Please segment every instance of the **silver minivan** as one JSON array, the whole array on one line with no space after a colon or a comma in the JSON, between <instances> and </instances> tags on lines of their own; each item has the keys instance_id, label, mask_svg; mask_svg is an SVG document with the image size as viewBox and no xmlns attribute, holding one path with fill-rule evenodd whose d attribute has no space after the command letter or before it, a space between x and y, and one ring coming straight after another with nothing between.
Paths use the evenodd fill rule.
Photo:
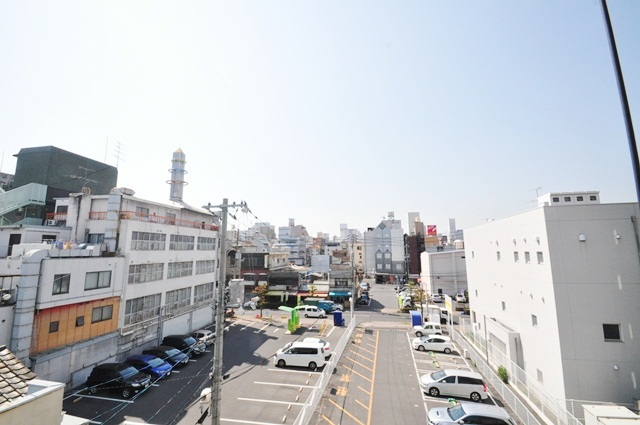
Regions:
<instances>
[{"instance_id":1,"label":"silver minivan","mask_svg":"<svg viewBox=\"0 0 640 425\"><path fill-rule=\"evenodd\" d=\"M482 375L476 372L451 369L445 369L424 375L420 379L420 384L423 392L435 397L441 395L468 398L475 402L479 402L488 397L487 387L484 383Z\"/></svg>"},{"instance_id":2,"label":"silver minivan","mask_svg":"<svg viewBox=\"0 0 640 425\"><path fill-rule=\"evenodd\" d=\"M293 342L286 345L281 349L277 351L274 357L274 363L279 367L292 366L307 367L313 370L319 367L324 366L326 362L331 356L325 348L325 344L318 342L303 342Z\"/></svg>"}]
</instances>

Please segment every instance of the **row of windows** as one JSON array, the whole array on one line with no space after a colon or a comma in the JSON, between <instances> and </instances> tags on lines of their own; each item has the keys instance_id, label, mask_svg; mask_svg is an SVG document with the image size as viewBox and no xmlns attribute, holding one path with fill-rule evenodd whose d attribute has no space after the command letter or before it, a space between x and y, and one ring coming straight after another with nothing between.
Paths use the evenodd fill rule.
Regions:
<instances>
[{"instance_id":1,"label":"row of windows","mask_svg":"<svg viewBox=\"0 0 640 425\"><path fill-rule=\"evenodd\" d=\"M161 294L155 294L133 299L126 301L124 324L128 325L136 323L159 316L161 305ZM191 305L191 287L166 292L166 304L168 312L174 311L183 307ZM212 282L194 286L194 303L198 303L213 299L214 289L214 284Z\"/></svg>"},{"instance_id":2,"label":"row of windows","mask_svg":"<svg viewBox=\"0 0 640 425\"><path fill-rule=\"evenodd\" d=\"M134 264L129 266L128 283L132 284L163 280L164 274L164 263L151 263L147 264ZM186 261L184 262L173 262L168 264L168 268L167 279L189 276L193 275L193 261ZM196 274L214 273L216 265L215 260L203 260L201 261L196 261Z\"/></svg>"},{"instance_id":3,"label":"row of windows","mask_svg":"<svg viewBox=\"0 0 640 425\"><path fill-rule=\"evenodd\" d=\"M538 251L536 254L537 258L537 264L543 264L544 262L544 257L542 252ZM524 254L524 262L528 264L531 263L531 256L529 251L525 251ZM518 263L519 261L520 263L520 257L519 252L515 251L513 253L514 262ZM496 255L497 261L501 261L501 253L500 251L496 251Z\"/></svg>"},{"instance_id":4,"label":"row of windows","mask_svg":"<svg viewBox=\"0 0 640 425\"><path fill-rule=\"evenodd\" d=\"M576 201L580 202L584 201L584 197L582 196L576 196ZM590 201L596 201L597 199L596 195L590 195L589 198ZM566 202L571 202L571 200L572 200L570 196L564 196L563 199ZM560 197L552 197L552 201L555 202L560 202Z\"/></svg>"},{"instance_id":5,"label":"row of windows","mask_svg":"<svg viewBox=\"0 0 640 425\"><path fill-rule=\"evenodd\" d=\"M85 276L85 281L84 290L90 290L110 287L111 271L101 271L97 272L88 272ZM71 274L58 274L54 276L52 295L67 294L69 293L71 277Z\"/></svg>"},{"instance_id":6,"label":"row of windows","mask_svg":"<svg viewBox=\"0 0 640 425\"><path fill-rule=\"evenodd\" d=\"M113 316L113 305L107 305L93 308L92 313L92 323L95 323L103 321L111 320ZM53 333L58 332L59 328L59 321L53 321L49 323L49 333ZM75 323L76 327L80 327L84 326L84 316L78 316Z\"/></svg>"},{"instance_id":7,"label":"row of windows","mask_svg":"<svg viewBox=\"0 0 640 425\"><path fill-rule=\"evenodd\" d=\"M166 235L158 233L133 231L132 233L131 244L131 250L166 250ZM178 235L170 235L169 250L194 250L195 236ZM197 237L197 250L207 250L212 251L216 249L216 238L210 237Z\"/></svg>"}]
</instances>

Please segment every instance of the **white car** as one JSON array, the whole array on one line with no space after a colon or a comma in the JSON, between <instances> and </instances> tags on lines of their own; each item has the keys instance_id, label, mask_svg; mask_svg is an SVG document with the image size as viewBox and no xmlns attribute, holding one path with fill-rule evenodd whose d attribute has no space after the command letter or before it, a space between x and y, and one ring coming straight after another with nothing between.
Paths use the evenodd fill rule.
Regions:
<instances>
[{"instance_id":1,"label":"white car","mask_svg":"<svg viewBox=\"0 0 640 425\"><path fill-rule=\"evenodd\" d=\"M467 301L467 300L464 294L456 294L455 297L455 301L459 303L466 303Z\"/></svg>"},{"instance_id":2,"label":"white car","mask_svg":"<svg viewBox=\"0 0 640 425\"><path fill-rule=\"evenodd\" d=\"M208 346L214 343L215 339L215 333L209 330L203 329L195 331L190 335L201 342L202 342L207 346Z\"/></svg>"},{"instance_id":3,"label":"white car","mask_svg":"<svg viewBox=\"0 0 640 425\"><path fill-rule=\"evenodd\" d=\"M443 303L444 301L444 296L441 294L432 294L431 297L432 302L437 303Z\"/></svg>"},{"instance_id":4,"label":"white car","mask_svg":"<svg viewBox=\"0 0 640 425\"><path fill-rule=\"evenodd\" d=\"M303 339L303 342L308 343L317 343L322 344L325 351L325 352L329 351L330 347L331 344L327 341L319 338L313 337L308 337Z\"/></svg>"},{"instance_id":5,"label":"white car","mask_svg":"<svg viewBox=\"0 0 640 425\"><path fill-rule=\"evenodd\" d=\"M305 305L301 305L296 307L300 315L306 318L326 318L326 312L322 309L321 309L316 306Z\"/></svg>"},{"instance_id":6,"label":"white car","mask_svg":"<svg viewBox=\"0 0 640 425\"><path fill-rule=\"evenodd\" d=\"M424 336L413 339L412 344L413 348L420 351L436 351L443 352L446 354L450 354L453 350L453 345L449 337L444 336L440 335L427 335L429 336Z\"/></svg>"},{"instance_id":7,"label":"white car","mask_svg":"<svg viewBox=\"0 0 640 425\"><path fill-rule=\"evenodd\" d=\"M430 425L455 425L463 423L489 423L499 425L515 425L515 421L513 421L506 410L498 406L474 403L463 403L448 407L437 407L433 408L428 411L427 422Z\"/></svg>"}]
</instances>

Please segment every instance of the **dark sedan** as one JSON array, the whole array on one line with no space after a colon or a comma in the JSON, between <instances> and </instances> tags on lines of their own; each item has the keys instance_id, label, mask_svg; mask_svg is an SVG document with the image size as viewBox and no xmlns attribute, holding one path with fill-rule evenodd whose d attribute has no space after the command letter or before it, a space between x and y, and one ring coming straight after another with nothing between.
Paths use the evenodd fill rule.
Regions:
<instances>
[{"instance_id":1,"label":"dark sedan","mask_svg":"<svg viewBox=\"0 0 640 425\"><path fill-rule=\"evenodd\" d=\"M168 346L161 346L163 345L144 350L142 354L149 354L158 357L163 360L173 365L186 365L189 361L189 356L183 353L176 348Z\"/></svg>"},{"instance_id":2,"label":"dark sedan","mask_svg":"<svg viewBox=\"0 0 640 425\"><path fill-rule=\"evenodd\" d=\"M133 366L140 371L148 374L157 380L170 376L172 369L172 365L154 355L144 354L130 356L124 362Z\"/></svg>"}]
</instances>

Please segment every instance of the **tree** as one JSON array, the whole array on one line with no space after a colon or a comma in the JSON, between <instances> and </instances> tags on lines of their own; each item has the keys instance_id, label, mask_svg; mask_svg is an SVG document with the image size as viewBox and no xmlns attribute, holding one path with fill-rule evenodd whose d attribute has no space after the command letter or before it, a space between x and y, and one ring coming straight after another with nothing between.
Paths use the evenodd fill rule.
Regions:
<instances>
[{"instance_id":1,"label":"tree","mask_svg":"<svg viewBox=\"0 0 640 425\"><path fill-rule=\"evenodd\" d=\"M259 298L257 304L260 310L260 316L264 315L263 314L263 308L268 304L267 297L267 293L269 289L267 285L257 285L259 286L255 287L253 291L255 295Z\"/></svg>"}]
</instances>

